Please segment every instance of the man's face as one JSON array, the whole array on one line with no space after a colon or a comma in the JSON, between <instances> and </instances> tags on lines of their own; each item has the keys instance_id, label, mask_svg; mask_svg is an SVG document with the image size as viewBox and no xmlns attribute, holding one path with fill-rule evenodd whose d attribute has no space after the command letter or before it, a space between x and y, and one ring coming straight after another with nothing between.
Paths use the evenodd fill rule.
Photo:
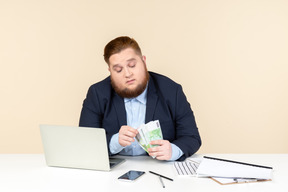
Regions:
<instances>
[{"instance_id":1,"label":"man's face","mask_svg":"<svg viewBox=\"0 0 288 192\"><path fill-rule=\"evenodd\" d=\"M116 54L111 55L109 59L109 69L111 76L111 82L112 86L119 96L123 97L130 98L136 97L142 93L145 89L149 78L149 75L147 71L146 62L146 57L137 55L132 48L128 48Z\"/></svg>"}]
</instances>

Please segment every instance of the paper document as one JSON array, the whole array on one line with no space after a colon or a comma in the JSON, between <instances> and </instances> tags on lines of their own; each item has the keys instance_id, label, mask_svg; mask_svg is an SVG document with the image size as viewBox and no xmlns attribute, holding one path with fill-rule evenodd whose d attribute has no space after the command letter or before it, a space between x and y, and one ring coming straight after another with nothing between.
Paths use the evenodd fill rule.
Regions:
<instances>
[{"instance_id":1,"label":"paper document","mask_svg":"<svg viewBox=\"0 0 288 192\"><path fill-rule=\"evenodd\" d=\"M245 178L266 179L271 179L272 177L272 171L273 171L272 167L268 167L256 165L233 161L214 158L208 157L204 157L197 170L197 174L200 176L222 177L227 178Z\"/></svg>"},{"instance_id":2,"label":"paper document","mask_svg":"<svg viewBox=\"0 0 288 192\"><path fill-rule=\"evenodd\" d=\"M147 152L148 152L147 149L153 147L153 145L150 145L150 142L154 140L163 140L162 132L161 129L160 125L159 120L154 120L156 121L150 121L149 123L145 124L143 124L137 129L139 133L135 137L138 142L143 149Z\"/></svg>"},{"instance_id":3,"label":"paper document","mask_svg":"<svg viewBox=\"0 0 288 192\"><path fill-rule=\"evenodd\" d=\"M177 173L177 175L188 176L197 176L196 171L199 165L199 163L188 161L190 160L185 160L187 161L179 162L175 161L174 163L174 167Z\"/></svg>"}]
</instances>

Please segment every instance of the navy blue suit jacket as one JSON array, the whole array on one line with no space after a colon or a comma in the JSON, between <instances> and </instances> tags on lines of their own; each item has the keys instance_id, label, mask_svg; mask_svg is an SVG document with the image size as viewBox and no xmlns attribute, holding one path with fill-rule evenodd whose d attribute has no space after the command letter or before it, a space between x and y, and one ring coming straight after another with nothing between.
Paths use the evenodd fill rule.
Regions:
<instances>
[{"instance_id":1,"label":"navy blue suit jacket","mask_svg":"<svg viewBox=\"0 0 288 192\"><path fill-rule=\"evenodd\" d=\"M183 91L181 86L165 76L151 72L149 72L150 76L147 93L147 98L145 124L146 123L153 120L159 120L164 140L168 140L178 146L183 151L184 155L178 159L183 160L196 152L201 147L201 140L195 120L194 115ZM108 148L112 136L116 133L118 133L122 125L127 125L125 106L124 99L117 94L112 87L110 81L110 77L107 78L91 86L88 91L86 98L83 103L80 119L79 126L86 127L100 127L106 129L107 142Z\"/></svg>"}]
</instances>

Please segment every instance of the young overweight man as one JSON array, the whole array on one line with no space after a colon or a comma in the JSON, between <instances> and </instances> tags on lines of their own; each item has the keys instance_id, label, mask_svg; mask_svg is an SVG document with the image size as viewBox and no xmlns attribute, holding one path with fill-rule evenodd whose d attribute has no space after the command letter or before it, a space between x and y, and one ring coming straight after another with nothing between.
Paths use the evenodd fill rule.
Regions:
<instances>
[{"instance_id":1,"label":"young overweight man","mask_svg":"<svg viewBox=\"0 0 288 192\"><path fill-rule=\"evenodd\" d=\"M201 140L193 113L183 91L181 86L170 79L162 75L147 71L146 61L146 57L142 55L141 50L137 42L133 39L129 37L123 36L110 41L106 46L104 50L104 59L108 65L110 76L103 80L91 86L83 103L80 119L79 126L90 127L103 127L106 131L107 143L109 151L109 155L119 154L120 155L144 155L148 153L142 149L135 139L135 137L138 133L137 128L142 124L147 123L153 120L159 120L163 136L163 140L156 140L149 143L156 146L148 149L149 155L159 160L183 160L196 152L201 147Z\"/></svg>"}]
</instances>

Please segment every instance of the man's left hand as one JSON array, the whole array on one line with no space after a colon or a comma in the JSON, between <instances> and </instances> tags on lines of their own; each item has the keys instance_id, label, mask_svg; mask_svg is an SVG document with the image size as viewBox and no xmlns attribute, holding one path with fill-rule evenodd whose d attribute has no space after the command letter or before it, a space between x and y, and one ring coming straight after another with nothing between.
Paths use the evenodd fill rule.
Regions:
<instances>
[{"instance_id":1,"label":"man's left hand","mask_svg":"<svg viewBox=\"0 0 288 192\"><path fill-rule=\"evenodd\" d=\"M150 142L151 145L159 145L154 147L148 148L149 155L153 157L156 157L156 159L161 160L170 160L172 155L172 151L171 144L168 140L155 140Z\"/></svg>"}]
</instances>

